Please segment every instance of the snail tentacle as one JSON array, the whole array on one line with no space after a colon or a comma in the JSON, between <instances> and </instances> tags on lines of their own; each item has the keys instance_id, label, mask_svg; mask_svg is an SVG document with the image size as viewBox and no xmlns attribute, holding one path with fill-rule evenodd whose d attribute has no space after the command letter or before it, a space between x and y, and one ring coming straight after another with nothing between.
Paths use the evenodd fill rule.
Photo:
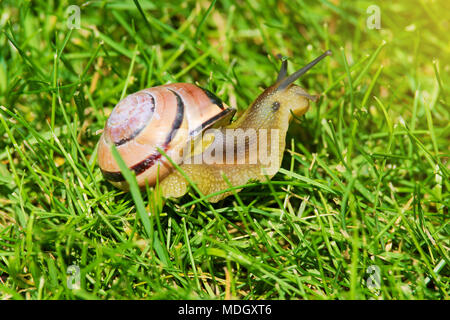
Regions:
<instances>
[{"instance_id":1,"label":"snail tentacle","mask_svg":"<svg viewBox=\"0 0 450 320\"><path fill-rule=\"evenodd\" d=\"M288 64L287 60L282 60L282 64L281 65L280 70L277 77L276 82L278 82L282 80L286 77L287 73L287 69L288 65L286 64ZM277 57L280 59L283 59L283 57L279 54Z\"/></svg>"},{"instance_id":2,"label":"snail tentacle","mask_svg":"<svg viewBox=\"0 0 450 320\"><path fill-rule=\"evenodd\" d=\"M286 88L295 81L308 71L319 62L326 57L331 55L333 53L329 50L327 50L327 51L309 63L305 66L294 73L287 77L278 85L277 90L282 90Z\"/></svg>"}]
</instances>

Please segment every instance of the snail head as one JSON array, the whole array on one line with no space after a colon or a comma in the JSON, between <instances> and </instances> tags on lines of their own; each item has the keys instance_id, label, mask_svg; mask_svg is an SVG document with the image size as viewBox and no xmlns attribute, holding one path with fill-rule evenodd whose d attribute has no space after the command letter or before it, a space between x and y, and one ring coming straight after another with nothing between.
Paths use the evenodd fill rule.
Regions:
<instances>
[{"instance_id":1,"label":"snail head","mask_svg":"<svg viewBox=\"0 0 450 320\"><path fill-rule=\"evenodd\" d=\"M287 60L283 60L276 82L271 88L272 94L275 99L281 105L286 105L296 116L301 116L309 109L309 100L316 101L319 96L310 95L302 87L292 84L298 79L324 58L333 54L329 49L327 51L300 69L288 76L287 73ZM281 58L280 54L278 57Z\"/></svg>"}]
</instances>

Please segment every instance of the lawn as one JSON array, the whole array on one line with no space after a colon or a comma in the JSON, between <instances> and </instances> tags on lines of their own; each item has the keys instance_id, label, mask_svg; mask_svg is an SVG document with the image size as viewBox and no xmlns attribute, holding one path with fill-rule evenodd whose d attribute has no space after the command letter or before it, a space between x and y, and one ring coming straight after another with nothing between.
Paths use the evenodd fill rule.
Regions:
<instances>
[{"instance_id":1,"label":"lawn","mask_svg":"<svg viewBox=\"0 0 450 320\"><path fill-rule=\"evenodd\" d=\"M450 124L450 2L443 0L381 1L303 0L95 1L36 1L8 0L0 2L0 299L434 299L449 299L450 265L449 184ZM296 83L321 97L304 116L291 122L281 169L270 181L248 183L240 192L212 205L193 189L180 199L154 199L151 189L124 193L105 181L97 163L97 143L112 108L126 95L148 87L175 82L195 83L211 91L228 104L242 111L267 87L275 82L280 65L277 53L289 60L289 74L328 49L334 52Z\"/></svg>"}]
</instances>

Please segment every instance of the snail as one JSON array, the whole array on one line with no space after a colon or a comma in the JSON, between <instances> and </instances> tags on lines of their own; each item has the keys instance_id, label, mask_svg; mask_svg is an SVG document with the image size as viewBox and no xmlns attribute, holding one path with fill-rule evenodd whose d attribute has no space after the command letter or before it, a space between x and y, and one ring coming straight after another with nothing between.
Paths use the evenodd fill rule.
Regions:
<instances>
[{"instance_id":1,"label":"snail","mask_svg":"<svg viewBox=\"0 0 450 320\"><path fill-rule=\"evenodd\" d=\"M187 83L173 83L145 89L129 95L119 102L114 108L107 121L98 145L98 162L104 178L120 189L127 190L128 185L111 152L111 144L115 145L120 155L129 168L134 171L139 187L157 185L165 198L183 196L188 190L190 181L194 182L199 191L204 195L212 195L207 198L210 202L216 202L232 194L231 187L239 187L251 180L263 181L267 178L271 179L280 168L285 146L285 138L292 115L301 116L308 110L310 100L316 101L317 96L311 96L304 89L292 83L320 61L332 53L328 50L302 68L288 76L287 71L287 61L283 60L276 82L264 91L237 120L231 122L236 110L226 105L213 93L196 85ZM172 162L178 165L183 173L175 169ZM199 157L203 161L196 161Z\"/></svg>"}]
</instances>

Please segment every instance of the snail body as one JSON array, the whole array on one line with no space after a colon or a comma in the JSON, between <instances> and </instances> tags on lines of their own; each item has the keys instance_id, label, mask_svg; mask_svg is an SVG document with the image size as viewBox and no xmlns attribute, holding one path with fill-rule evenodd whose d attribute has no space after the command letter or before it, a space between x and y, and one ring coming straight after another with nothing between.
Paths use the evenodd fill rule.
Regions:
<instances>
[{"instance_id":1,"label":"snail body","mask_svg":"<svg viewBox=\"0 0 450 320\"><path fill-rule=\"evenodd\" d=\"M105 178L120 189L127 190L128 186L111 152L111 144L114 144L124 161L135 174L139 186L154 186L157 181L163 197L180 197L187 192L189 184L181 173L173 168L169 160L162 155L161 150L174 161L205 196L233 187L240 186L251 180L262 181L273 176L280 167L285 145L285 138L291 117L291 112L298 116L302 115L309 109L309 101L317 98L310 95L302 88L292 83L331 52L327 51L301 69L287 77L287 62L283 61L276 83L265 90L236 121L229 123L236 110L228 106L209 91L192 84L180 83L165 85L142 90L128 96L119 102L111 113L99 142L98 157L100 168ZM231 190L209 197L209 201L216 202L231 194ZM208 156L222 161L207 161ZM236 147L236 141L244 142ZM203 161L198 162L199 156Z\"/></svg>"}]
</instances>

